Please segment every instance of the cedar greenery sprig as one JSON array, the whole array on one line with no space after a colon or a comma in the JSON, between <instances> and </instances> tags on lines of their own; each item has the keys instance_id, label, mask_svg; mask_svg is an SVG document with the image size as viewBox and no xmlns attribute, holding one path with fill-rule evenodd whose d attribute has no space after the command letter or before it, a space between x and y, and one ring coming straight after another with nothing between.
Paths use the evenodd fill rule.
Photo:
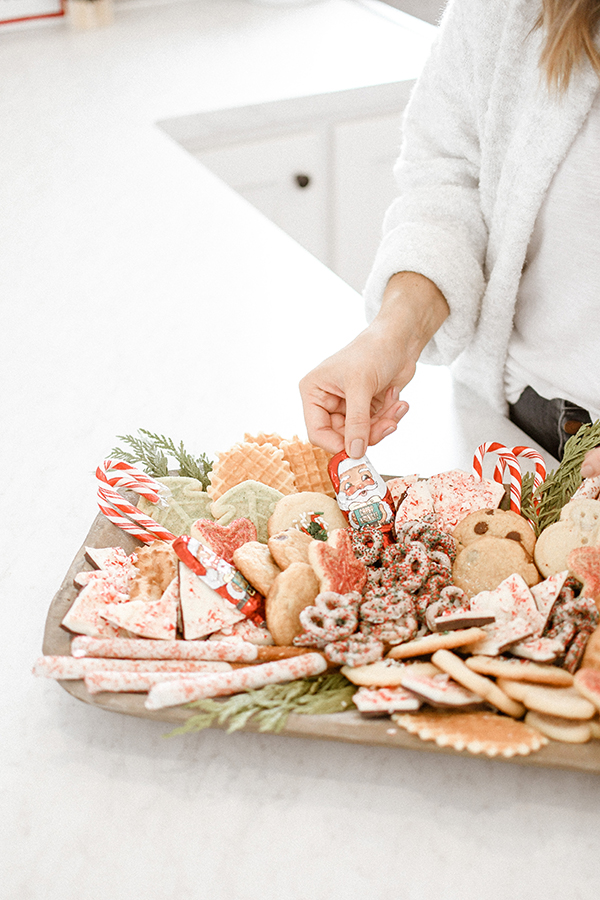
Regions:
<instances>
[{"instance_id":1,"label":"cedar greenery sprig","mask_svg":"<svg viewBox=\"0 0 600 900\"><path fill-rule=\"evenodd\" d=\"M550 472L542 484L530 498L534 516L526 515L531 519L538 536L546 528L558 520L563 507L570 500L582 481L581 466L588 451L600 446L600 419L595 422L584 425L566 442L562 460L557 469Z\"/></svg>"},{"instance_id":2,"label":"cedar greenery sprig","mask_svg":"<svg viewBox=\"0 0 600 900\"><path fill-rule=\"evenodd\" d=\"M227 725L225 732L229 733L242 729L252 718L257 723L259 731L279 733L283 730L291 713L316 715L342 712L352 706L352 697L357 687L338 672L298 680L285 684L275 684L235 695L225 700L203 699L188 704L187 708L201 710L198 714L191 717L181 726L170 732L167 737L198 732L215 725Z\"/></svg>"},{"instance_id":3,"label":"cedar greenery sprig","mask_svg":"<svg viewBox=\"0 0 600 900\"><path fill-rule=\"evenodd\" d=\"M177 447L171 439L140 428L137 433L142 436L124 435L117 435L118 439L123 441L131 447L133 452L117 447L111 451L111 455L131 464L142 464L146 473L155 477L164 477L169 474L168 457L175 459L179 465L179 476L195 478L201 482L205 491L209 484L209 474L212 469L212 463L205 454L195 457L188 453L181 441Z\"/></svg>"}]
</instances>

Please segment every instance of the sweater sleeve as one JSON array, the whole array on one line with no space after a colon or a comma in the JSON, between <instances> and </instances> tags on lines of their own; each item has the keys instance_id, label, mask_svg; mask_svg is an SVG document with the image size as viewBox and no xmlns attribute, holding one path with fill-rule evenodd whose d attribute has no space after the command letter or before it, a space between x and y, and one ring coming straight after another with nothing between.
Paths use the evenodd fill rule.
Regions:
<instances>
[{"instance_id":1,"label":"sweater sleeve","mask_svg":"<svg viewBox=\"0 0 600 900\"><path fill-rule=\"evenodd\" d=\"M505 5L503 1L484 3L479 0L450 0L428 59L415 87L404 118L403 147L394 171L400 193L386 214L383 227L384 235L364 291L368 321L376 316L387 281L396 272L410 271L422 274L435 283L444 295L450 307L450 315L425 349L422 357L425 362L444 364L452 362L470 342L476 327L485 284L484 263L488 234L480 204L479 181L481 134L486 103L482 98L492 74L494 40L497 46Z\"/></svg>"}]
</instances>

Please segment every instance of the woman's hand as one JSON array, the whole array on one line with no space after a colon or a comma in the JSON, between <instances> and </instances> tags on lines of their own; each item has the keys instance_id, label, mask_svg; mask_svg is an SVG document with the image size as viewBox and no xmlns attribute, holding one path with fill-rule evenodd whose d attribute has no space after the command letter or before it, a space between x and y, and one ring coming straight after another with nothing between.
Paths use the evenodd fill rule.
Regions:
<instances>
[{"instance_id":1,"label":"woman's hand","mask_svg":"<svg viewBox=\"0 0 600 900\"><path fill-rule=\"evenodd\" d=\"M598 476L600 476L600 448L596 448L588 452L584 458L584 461L581 468L581 473L582 477L587 478Z\"/></svg>"},{"instance_id":2,"label":"woman's hand","mask_svg":"<svg viewBox=\"0 0 600 900\"><path fill-rule=\"evenodd\" d=\"M408 410L408 403L399 399L399 393L414 375L418 358L423 348L448 315L448 306L442 294L430 280L416 273L404 272L393 276L386 287L380 311L372 324L348 345L326 360L302 379L300 386L309 440L333 454L344 449L352 458L359 458L365 454L367 446L377 443L395 430L400 420Z\"/></svg>"}]
</instances>

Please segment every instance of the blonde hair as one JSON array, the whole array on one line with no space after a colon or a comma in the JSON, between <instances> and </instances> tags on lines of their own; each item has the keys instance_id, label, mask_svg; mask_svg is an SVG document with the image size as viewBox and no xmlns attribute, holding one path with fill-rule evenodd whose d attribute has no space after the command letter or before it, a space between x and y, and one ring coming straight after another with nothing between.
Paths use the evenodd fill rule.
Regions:
<instances>
[{"instance_id":1,"label":"blonde hair","mask_svg":"<svg viewBox=\"0 0 600 900\"><path fill-rule=\"evenodd\" d=\"M574 69L584 63L586 57L600 77L600 53L594 42L600 22L600 0L542 0L542 10L535 26L544 30L545 39L540 60L540 64L550 88L562 93L566 90Z\"/></svg>"}]
</instances>

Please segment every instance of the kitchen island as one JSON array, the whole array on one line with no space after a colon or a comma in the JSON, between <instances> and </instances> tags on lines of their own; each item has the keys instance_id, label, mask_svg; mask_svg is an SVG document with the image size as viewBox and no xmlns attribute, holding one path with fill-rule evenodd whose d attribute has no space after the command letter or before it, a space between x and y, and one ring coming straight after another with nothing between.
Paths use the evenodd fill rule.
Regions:
<instances>
[{"instance_id":1,"label":"kitchen island","mask_svg":"<svg viewBox=\"0 0 600 900\"><path fill-rule=\"evenodd\" d=\"M54 683L31 677L50 601L96 514L94 469L123 435L142 427L182 440L191 451L213 454L256 430L304 434L297 381L310 368L364 325L360 296L191 157L156 124L177 116L414 78L427 48L422 29L351 0L276 8L235 0L206 0L152 5L123 1L112 28L72 33L63 22L0 33L0 250L2 405L2 630L4 646L0 895L3 900L151 900L200 898L208 900L410 898L589 898L597 896L600 782L592 775L448 755L249 733L210 732L166 739L166 724L113 714L78 702ZM470 465L473 451L484 439L520 444L521 432L452 382L446 371L422 367L405 394L413 408L397 432L369 455L382 473L432 472Z\"/></svg>"}]
</instances>

